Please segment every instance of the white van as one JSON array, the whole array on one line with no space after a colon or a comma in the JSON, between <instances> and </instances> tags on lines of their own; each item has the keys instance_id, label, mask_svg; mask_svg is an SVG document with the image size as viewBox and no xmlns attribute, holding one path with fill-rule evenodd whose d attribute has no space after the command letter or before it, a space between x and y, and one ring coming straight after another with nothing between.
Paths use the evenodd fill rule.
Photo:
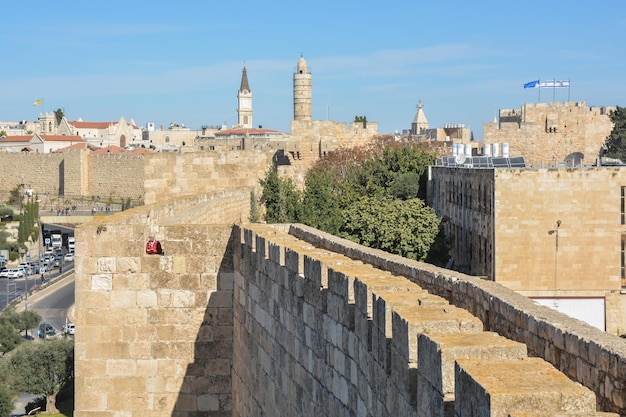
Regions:
<instances>
[{"instance_id":1,"label":"white van","mask_svg":"<svg viewBox=\"0 0 626 417\"><path fill-rule=\"evenodd\" d=\"M63 327L63 333L74 335L75 333L75 327L74 323L68 323L64 326Z\"/></svg>"}]
</instances>

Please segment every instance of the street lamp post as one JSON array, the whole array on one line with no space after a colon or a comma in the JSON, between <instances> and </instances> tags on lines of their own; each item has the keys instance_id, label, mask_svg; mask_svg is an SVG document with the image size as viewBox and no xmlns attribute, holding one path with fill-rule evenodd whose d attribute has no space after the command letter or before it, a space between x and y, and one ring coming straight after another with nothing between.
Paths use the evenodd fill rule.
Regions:
<instances>
[{"instance_id":1,"label":"street lamp post","mask_svg":"<svg viewBox=\"0 0 626 417\"><path fill-rule=\"evenodd\" d=\"M554 287L555 291L559 288L557 287L558 275L558 259L559 237L559 229L561 225L561 220L557 220L556 223L556 228L548 232L550 235L555 234L555 255L554 278Z\"/></svg>"}]
</instances>

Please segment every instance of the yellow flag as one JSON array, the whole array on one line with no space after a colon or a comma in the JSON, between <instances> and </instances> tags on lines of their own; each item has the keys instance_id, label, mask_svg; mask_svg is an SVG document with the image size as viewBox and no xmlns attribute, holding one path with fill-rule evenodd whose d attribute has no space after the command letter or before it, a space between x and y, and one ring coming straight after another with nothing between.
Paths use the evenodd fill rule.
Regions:
<instances>
[{"instance_id":1,"label":"yellow flag","mask_svg":"<svg viewBox=\"0 0 626 417\"><path fill-rule=\"evenodd\" d=\"M38 106L42 104L42 100L40 99L36 100L33 104L33 106Z\"/></svg>"}]
</instances>

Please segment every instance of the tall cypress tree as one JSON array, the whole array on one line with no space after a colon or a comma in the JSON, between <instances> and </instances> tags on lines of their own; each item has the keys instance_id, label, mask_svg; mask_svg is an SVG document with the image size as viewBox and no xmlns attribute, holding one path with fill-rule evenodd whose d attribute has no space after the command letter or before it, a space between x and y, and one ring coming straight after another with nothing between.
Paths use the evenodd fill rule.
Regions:
<instances>
[{"instance_id":1,"label":"tall cypress tree","mask_svg":"<svg viewBox=\"0 0 626 417\"><path fill-rule=\"evenodd\" d=\"M607 138L605 145L607 149L606 156L620 159L624 162L626 162L626 108L617 106L616 110L610 113L610 118L614 125L612 132Z\"/></svg>"}]
</instances>

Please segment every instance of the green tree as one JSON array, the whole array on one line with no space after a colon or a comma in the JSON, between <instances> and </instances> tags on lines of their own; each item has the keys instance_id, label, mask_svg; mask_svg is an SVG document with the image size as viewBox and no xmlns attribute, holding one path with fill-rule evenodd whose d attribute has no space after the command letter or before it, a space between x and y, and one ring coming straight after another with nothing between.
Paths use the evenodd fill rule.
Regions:
<instances>
[{"instance_id":1,"label":"green tree","mask_svg":"<svg viewBox=\"0 0 626 417\"><path fill-rule=\"evenodd\" d=\"M15 388L16 386L15 380L16 380L15 376L9 369L8 360L2 359L0 362L0 416L10 416L15 407L14 401L18 393Z\"/></svg>"},{"instance_id":2,"label":"green tree","mask_svg":"<svg viewBox=\"0 0 626 417\"><path fill-rule=\"evenodd\" d=\"M29 239L34 243L38 238L39 232L39 228L36 224L39 214L38 215L39 210L38 203L30 198L24 205L23 215L21 216L18 228L18 243L26 243Z\"/></svg>"},{"instance_id":3,"label":"green tree","mask_svg":"<svg viewBox=\"0 0 626 417\"><path fill-rule=\"evenodd\" d=\"M295 222L299 221L300 202L301 198L300 193L295 184L290 178L284 177L280 177L271 166L266 173L265 177L260 180L260 185L263 187L262 200L266 207L265 220L269 223L280 223Z\"/></svg>"},{"instance_id":4,"label":"green tree","mask_svg":"<svg viewBox=\"0 0 626 417\"><path fill-rule=\"evenodd\" d=\"M421 144L400 144L393 142L388 142L369 160L362 164L360 173L356 177L356 185L361 186L361 194L372 195L393 195L394 192L398 194L397 198L403 197L413 198L417 196L424 198L425 192L420 193L421 190L425 190L425 173L427 166L432 164L435 158L435 154L425 150ZM413 185L417 190L409 191L407 181L419 181Z\"/></svg>"},{"instance_id":5,"label":"green tree","mask_svg":"<svg viewBox=\"0 0 626 417\"><path fill-rule=\"evenodd\" d=\"M31 310L27 310L19 313L13 308L6 308L0 315L0 351L3 355L14 349L24 340L21 336L21 332L35 328L41 320L41 315L35 311Z\"/></svg>"},{"instance_id":6,"label":"green tree","mask_svg":"<svg viewBox=\"0 0 626 417\"><path fill-rule=\"evenodd\" d=\"M5 137L7 136L7 132L5 130L1 130L0 133L0 137Z\"/></svg>"},{"instance_id":7,"label":"green tree","mask_svg":"<svg viewBox=\"0 0 626 417\"><path fill-rule=\"evenodd\" d=\"M612 111L609 116L614 125L612 132L607 138L605 145L607 150L605 155L609 157L621 159L621 160L626 162L626 108L624 107L617 106L615 111Z\"/></svg>"},{"instance_id":8,"label":"green tree","mask_svg":"<svg viewBox=\"0 0 626 417\"><path fill-rule=\"evenodd\" d=\"M260 220L260 213L255 192L251 190L250 195L250 210L249 221L253 223L258 223Z\"/></svg>"},{"instance_id":9,"label":"green tree","mask_svg":"<svg viewBox=\"0 0 626 417\"><path fill-rule=\"evenodd\" d=\"M331 172L320 170L311 170L307 176L305 182L305 189L302 203L301 214L301 222L331 234L337 235L339 232L343 223L341 204L340 197L340 193L336 188L336 183Z\"/></svg>"},{"instance_id":10,"label":"green tree","mask_svg":"<svg viewBox=\"0 0 626 417\"><path fill-rule=\"evenodd\" d=\"M420 186L420 180L421 174L414 172L400 173L389 183L389 193L392 197L397 199L406 200L418 197Z\"/></svg>"},{"instance_id":11,"label":"green tree","mask_svg":"<svg viewBox=\"0 0 626 417\"><path fill-rule=\"evenodd\" d=\"M28 332L29 329L33 329L37 327L37 325L42 321L42 316L37 312L33 310L27 310L20 313L19 314L20 319L18 325L17 330L21 332Z\"/></svg>"},{"instance_id":12,"label":"green tree","mask_svg":"<svg viewBox=\"0 0 626 417\"><path fill-rule=\"evenodd\" d=\"M17 346L21 344L24 340L19 333L11 324L4 322L0 322L0 352L4 355L9 352L14 350Z\"/></svg>"},{"instance_id":13,"label":"green tree","mask_svg":"<svg viewBox=\"0 0 626 417\"><path fill-rule=\"evenodd\" d=\"M11 208L6 206L2 206L1 208L0 206L0 218L9 218L13 216L14 212Z\"/></svg>"},{"instance_id":14,"label":"green tree","mask_svg":"<svg viewBox=\"0 0 626 417\"><path fill-rule=\"evenodd\" d=\"M22 189L21 185L17 184L14 188L10 190L10 197L8 201L8 204L15 205L20 205L22 201Z\"/></svg>"},{"instance_id":15,"label":"green tree","mask_svg":"<svg viewBox=\"0 0 626 417\"><path fill-rule=\"evenodd\" d=\"M295 186L290 180L281 178L271 168L260 182L263 189L262 201L266 208L266 220L270 223L299 221L326 232L347 238L364 245L418 260L430 259L439 263L447 261L447 247L439 228L440 220L420 197L425 195L425 174L427 166L433 163L435 155L418 144L401 144L382 140L366 146L334 151L323 157L308 171L301 200Z\"/></svg>"},{"instance_id":16,"label":"green tree","mask_svg":"<svg viewBox=\"0 0 626 417\"><path fill-rule=\"evenodd\" d=\"M69 339L57 339L47 341L43 343L24 343L8 358L10 371L16 376L16 387L19 392L27 392L46 396L46 414L58 413L56 406L56 396L64 383L69 382L73 371L73 341Z\"/></svg>"},{"instance_id":17,"label":"green tree","mask_svg":"<svg viewBox=\"0 0 626 417\"><path fill-rule=\"evenodd\" d=\"M411 259L418 260L424 260L439 231L440 220L431 208L420 199L402 200L393 199L386 197L374 197L364 196L345 211L346 222L341 233L346 238L369 247L379 249Z\"/></svg>"},{"instance_id":18,"label":"green tree","mask_svg":"<svg viewBox=\"0 0 626 417\"><path fill-rule=\"evenodd\" d=\"M54 111L55 117L56 125L59 126L64 116L64 111L60 108L58 108L58 109Z\"/></svg>"},{"instance_id":19,"label":"green tree","mask_svg":"<svg viewBox=\"0 0 626 417\"><path fill-rule=\"evenodd\" d=\"M355 122L359 122L363 124L363 128L366 128L367 126L367 120L366 116L355 116L354 120Z\"/></svg>"},{"instance_id":20,"label":"green tree","mask_svg":"<svg viewBox=\"0 0 626 417\"><path fill-rule=\"evenodd\" d=\"M0 416L8 416L12 415L12 412L15 406L14 399L15 394L8 385L2 384L0 382Z\"/></svg>"}]
</instances>

